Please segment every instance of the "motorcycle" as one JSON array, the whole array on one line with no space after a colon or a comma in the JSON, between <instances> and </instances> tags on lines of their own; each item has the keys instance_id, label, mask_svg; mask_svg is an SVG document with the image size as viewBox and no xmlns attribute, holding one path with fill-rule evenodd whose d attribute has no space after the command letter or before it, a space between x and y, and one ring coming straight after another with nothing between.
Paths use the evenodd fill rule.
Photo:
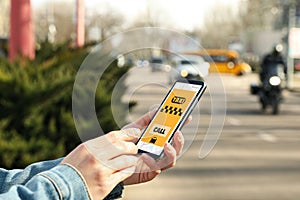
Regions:
<instances>
[{"instance_id":1,"label":"motorcycle","mask_svg":"<svg viewBox=\"0 0 300 200\"><path fill-rule=\"evenodd\" d=\"M279 114L279 107L282 100L282 92L285 87L285 79L284 66L281 64L277 64L277 65L272 67L265 75L260 85L255 84L251 84L251 94L256 95L258 95L262 110L264 113L269 105L272 109L272 114L276 115Z\"/></svg>"}]
</instances>

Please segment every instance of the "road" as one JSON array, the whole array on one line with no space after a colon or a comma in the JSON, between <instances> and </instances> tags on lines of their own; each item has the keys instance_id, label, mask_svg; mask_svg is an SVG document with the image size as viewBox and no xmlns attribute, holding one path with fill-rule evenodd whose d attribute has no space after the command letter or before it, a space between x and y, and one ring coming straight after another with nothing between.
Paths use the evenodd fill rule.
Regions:
<instances>
[{"instance_id":1,"label":"road","mask_svg":"<svg viewBox=\"0 0 300 200\"><path fill-rule=\"evenodd\" d=\"M262 113L256 96L249 95L249 84L258 79L254 73L241 77L226 75L221 76L225 90L227 110L225 121L221 136L210 154L203 159L199 159L199 152L212 117L210 103L211 98L208 89L200 102L200 117L194 116L192 122L183 131L188 148L178 160L175 167L160 174L155 180L143 184L125 187L123 200L161 200L169 199L176 200L252 200L296 200L300 199L300 93L284 91L284 101L279 115L275 116L268 113ZM159 104L168 89L167 74L163 72L152 73L148 68L135 68L129 72L127 77L128 93L124 99L138 102L127 118L132 121ZM198 135L189 134L196 130ZM212 75L206 79L214 79Z\"/></svg>"}]
</instances>

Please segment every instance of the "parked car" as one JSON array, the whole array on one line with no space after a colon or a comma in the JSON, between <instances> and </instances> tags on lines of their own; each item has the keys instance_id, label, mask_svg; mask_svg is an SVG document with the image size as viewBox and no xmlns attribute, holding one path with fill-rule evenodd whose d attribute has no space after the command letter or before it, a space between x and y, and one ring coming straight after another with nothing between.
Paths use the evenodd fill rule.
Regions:
<instances>
[{"instance_id":1,"label":"parked car","mask_svg":"<svg viewBox=\"0 0 300 200\"><path fill-rule=\"evenodd\" d=\"M139 67L148 67L149 65L149 61L147 60L140 60L142 59L136 61L136 66Z\"/></svg>"},{"instance_id":2,"label":"parked car","mask_svg":"<svg viewBox=\"0 0 300 200\"><path fill-rule=\"evenodd\" d=\"M240 59L239 54L238 52L233 50L217 49L205 49L207 50L203 50L191 52L187 52L187 54L193 55L197 55L203 57L205 61L210 63L209 73L228 73L238 75L243 75L248 73L252 71L250 65Z\"/></svg>"},{"instance_id":3,"label":"parked car","mask_svg":"<svg viewBox=\"0 0 300 200\"><path fill-rule=\"evenodd\" d=\"M209 63L205 62L205 61L202 57L198 56L188 55L182 55L182 56L174 58L172 62L172 67L169 72L169 78L168 82L171 84L177 80L184 79L203 80L203 77L207 75L208 73Z\"/></svg>"},{"instance_id":4,"label":"parked car","mask_svg":"<svg viewBox=\"0 0 300 200\"><path fill-rule=\"evenodd\" d=\"M166 62L164 58L162 57L152 57L150 60L149 64L152 70L152 72L159 71L167 71L170 66L166 64Z\"/></svg>"}]
</instances>

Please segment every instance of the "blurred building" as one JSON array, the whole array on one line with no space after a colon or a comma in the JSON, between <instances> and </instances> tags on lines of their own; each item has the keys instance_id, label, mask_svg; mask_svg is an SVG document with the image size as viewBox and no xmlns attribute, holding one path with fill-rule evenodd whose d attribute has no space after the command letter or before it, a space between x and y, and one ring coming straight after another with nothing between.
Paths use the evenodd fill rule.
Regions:
<instances>
[{"instance_id":1,"label":"blurred building","mask_svg":"<svg viewBox=\"0 0 300 200\"><path fill-rule=\"evenodd\" d=\"M293 21L292 27L300 27L300 0L254 0L249 2L248 8L248 12L246 23L252 28L248 28L242 35L242 39L244 47L245 52L254 54L260 57L270 51L275 44L280 43L287 45L288 39L289 29L291 25L290 22ZM289 13L291 8L295 9L295 13L292 15Z\"/></svg>"},{"instance_id":2,"label":"blurred building","mask_svg":"<svg viewBox=\"0 0 300 200\"><path fill-rule=\"evenodd\" d=\"M288 25L290 18L290 9L292 6L295 10L295 17L294 15L295 25L296 27L300 27L300 0L281 0L280 8L282 12L281 18L278 20L277 24L275 24L274 28L278 28L280 29L285 27Z\"/></svg>"}]
</instances>

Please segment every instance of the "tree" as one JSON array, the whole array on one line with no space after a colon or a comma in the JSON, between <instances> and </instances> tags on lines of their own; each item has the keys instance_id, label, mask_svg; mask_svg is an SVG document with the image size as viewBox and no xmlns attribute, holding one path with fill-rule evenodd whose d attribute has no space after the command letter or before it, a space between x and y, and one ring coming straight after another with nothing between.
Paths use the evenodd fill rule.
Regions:
<instances>
[{"instance_id":1,"label":"tree","mask_svg":"<svg viewBox=\"0 0 300 200\"><path fill-rule=\"evenodd\" d=\"M210 13L205 16L203 28L195 30L196 33L201 39L203 46L207 48L227 48L229 43L232 41L241 39L241 35L247 31L258 30L272 30L278 28L280 29L283 28L284 14L283 14L285 9L283 4L281 0L246 0L238 2L240 3L234 6L226 4L222 4L221 1L217 4L215 6Z\"/></svg>"},{"instance_id":2,"label":"tree","mask_svg":"<svg viewBox=\"0 0 300 200\"><path fill-rule=\"evenodd\" d=\"M35 32L36 36L38 42L45 41L60 43L74 39L75 29L75 24L73 19L75 6L74 2L67 1L61 2L56 1L47 3L44 7L40 7L35 10L34 11Z\"/></svg>"},{"instance_id":3,"label":"tree","mask_svg":"<svg viewBox=\"0 0 300 200\"><path fill-rule=\"evenodd\" d=\"M240 16L242 21L243 29L252 30L267 30L274 29L276 21L277 22L278 22L278 18L280 18L281 10L282 6L280 0L250 0L252 1L248 1L243 5L245 5L243 13L242 12Z\"/></svg>"},{"instance_id":4,"label":"tree","mask_svg":"<svg viewBox=\"0 0 300 200\"><path fill-rule=\"evenodd\" d=\"M195 33L201 40L202 45L206 48L227 48L229 42L238 39L242 30L242 22L239 16L241 15L240 10L227 4L222 4L220 1L205 17L203 28L196 30Z\"/></svg>"},{"instance_id":5,"label":"tree","mask_svg":"<svg viewBox=\"0 0 300 200\"><path fill-rule=\"evenodd\" d=\"M135 28L136 27L161 27L159 26L168 27L172 27L169 23L168 25L169 21L165 19L167 19L169 18L168 13L159 6L159 1L158 1L152 0L154 1L147 1L147 5L146 12L140 13L139 13L130 26L131 27Z\"/></svg>"},{"instance_id":6,"label":"tree","mask_svg":"<svg viewBox=\"0 0 300 200\"><path fill-rule=\"evenodd\" d=\"M68 43L61 45L54 45L47 43L42 43L41 51L37 51L37 55L36 60L10 63L3 59L0 63L0 150L0 163L1 167L10 168L22 168L31 163L41 160L54 159L65 155L81 142L76 130L73 117L72 106L72 95L75 77L79 67L90 51L90 47L74 49L70 49ZM119 128L112 114L111 107L111 99L112 91L115 89L118 96L116 104L120 106L119 117L124 120L121 123L125 124L125 112L121 110L124 106L121 100L126 88L125 83L121 84L123 88L114 88L115 85L128 69L128 66L121 68L117 67L117 62L114 60L109 66L99 82L95 97L95 108L98 120L104 132L115 130ZM88 98L86 89L79 92L81 102ZM96 69L98 63L101 63L102 59L113 59L108 56L104 58L97 57L97 63L94 63ZM89 120L85 119L83 122L89 127ZM87 135L84 139L91 139L91 135Z\"/></svg>"},{"instance_id":7,"label":"tree","mask_svg":"<svg viewBox=\"0 0 300 200\"><path fill-rule=\"evenodd\" d=\"M100 6L104 9L98 10L92 10L90 11L88 16L87 17L87 22L86 27L87 25L87 30L91 30L92 28L97 29L100 33L100 40L104 40L111 35L123 30L124 18L124 16L111 7L107 5L102 5Z\"/></svg>"}]
</instances>

